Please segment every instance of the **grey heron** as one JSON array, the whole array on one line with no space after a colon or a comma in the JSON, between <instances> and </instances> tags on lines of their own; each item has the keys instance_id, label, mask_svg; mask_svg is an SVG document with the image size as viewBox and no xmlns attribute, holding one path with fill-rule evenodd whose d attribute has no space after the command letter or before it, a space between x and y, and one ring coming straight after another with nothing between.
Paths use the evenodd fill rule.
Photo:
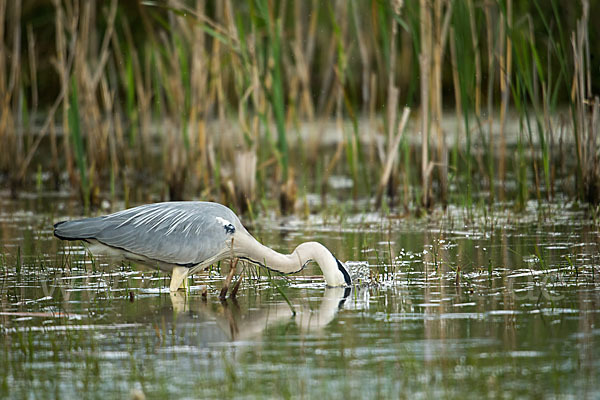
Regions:
<instances>
[{"instance_id":1,"label":"grey heron","mask_svg":"<svg viewBox=\"0 0 600 400\"><path fill-rule=\"evenodd\" d=\"M54 225L54 235L63 240L81 240L92 245L91 251L99 251L120 257L171 273L170 291L176 291L187 282L187 277L225 258L237 258L285 274L300 272L311 261L315 261L320 267L327 285L333 287L351 285L351 279L346 267L323 245L317 242L300 243L291 254L281 254L259 243L244 227L235 213L224 205L212 202L190 201L186 202L166 202L143 205L103 216L59 222Z\"/></svg>"}]
</instances>

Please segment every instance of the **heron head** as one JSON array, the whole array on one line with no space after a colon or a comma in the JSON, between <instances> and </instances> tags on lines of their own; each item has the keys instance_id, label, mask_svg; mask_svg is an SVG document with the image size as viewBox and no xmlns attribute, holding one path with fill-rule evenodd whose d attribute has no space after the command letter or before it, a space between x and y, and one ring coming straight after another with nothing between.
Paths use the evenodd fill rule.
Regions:
<instances>
[{"instance_id":1,"label":"heron head","mask_svg":"<svg viewBox=\"0 0 600 400\"><path fill-rule=\"evenodd\" d=\"M302 265L312 260L318 263L323 273L327 285L331 287L350 286L352 282L350 275L346 266L341 262L323 245L317 242L307 242L298 246L295 251L298 253L302 261Z\"/></svg>"},{"instance_id":2,"label":"heron head","mask_svg":"<svg viewBox=\"0 0 600 400\"><path fill-rule=\"evenodd\" d=\"M341 286L345 285L349 286L353 283L352 282L349 272L347 268L341 261L336 258L337 267L343 278L343 282L344 282Z\"/></svg>"},{"instance_id":3,"label":"heron head","mask_svg":"<svg viewBox=\"0 0 600 400\"><path fill-rule=\"evenodd\" d=\"M319 263L325 279L327 286L332 287L340 287L352 285L352 281L350 275L346 266L334 256L332 255L323 263Z\"/></svg>"}]
</instances>

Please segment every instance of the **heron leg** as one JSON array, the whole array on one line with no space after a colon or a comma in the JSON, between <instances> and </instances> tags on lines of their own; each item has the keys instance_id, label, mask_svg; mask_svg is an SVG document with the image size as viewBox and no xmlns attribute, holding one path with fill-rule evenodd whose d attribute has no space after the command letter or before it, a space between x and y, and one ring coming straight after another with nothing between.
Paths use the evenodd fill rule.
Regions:
<instances>
[{"instance_id":1,"label":"heron leg","mask_svg":"<svg viewBox=\"0 0 600 400\"><path fill-rule=\"evenodd\" d=\"M188 287L188 279L189 268L185 267L174 267L172 273L170 285L170 292L176 292L180 287L187 291Z\"/></svg>"},{"instance_id":2,"label":"heron leg","mask_svg":"<svg viewBox=\"0 0 600 400\"><path fill-rule=\"evenodd\" d=\"M171 291L173 292L170 292L170 297L172 304L173 310L175 313L179 313L183 312L188 311L189 305L187 301L187 293L175 292Z\"/></svg>"},{"instance_id":3,"label":"heron leg","mask_svg":"<svg viewBox=\"0 0 600 400\"><path fill-rule=\"evenodd\" d=\"M237 281L234 285L232 290L230 294L230 298L235 299L244 275L245 267L240 274Z\"/></svg>"},{"instance_id":4,"label":"heron leg","mask_svg":"<svg viewBox=\"0 0 600 400\"><path fill-rule=\"evenodd\" d=\"M226 297L226 295L232 280L235 273L236 267L239 259L236 258L235 261L231 267L229 272L226 278L221 291L220 294L220 299L224 300Z\"/></svg>"}]
</instances>

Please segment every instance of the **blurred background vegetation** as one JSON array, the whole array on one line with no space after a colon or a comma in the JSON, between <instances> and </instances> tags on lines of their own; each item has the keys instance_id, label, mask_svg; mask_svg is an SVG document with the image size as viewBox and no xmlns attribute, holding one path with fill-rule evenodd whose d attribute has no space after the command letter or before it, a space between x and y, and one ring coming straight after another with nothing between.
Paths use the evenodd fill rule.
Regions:
<instances>
[{"instance_id":1,"label":"blurred background vegetation","mask_svg":"<svg viewBox=\"0 0 600 400\"><path fill-rule=\"evenodd\" d=\"M307 195L317 193L325 201L331 194L366 200L367 206L400 206L407 211L428 209L437 204L471 205L505 200L520 209L531 199L598 203L600 199L599 131L600 41L600 1L518 0L466 0L208 1L154 1L0 0L0 149L0 181L14 196L24 190L68 189L79 195L87 210L104 200L145 201L185 199L218 200L242 211L276 204L283 213L308 204Z\"/></svg>"}]
</instances>

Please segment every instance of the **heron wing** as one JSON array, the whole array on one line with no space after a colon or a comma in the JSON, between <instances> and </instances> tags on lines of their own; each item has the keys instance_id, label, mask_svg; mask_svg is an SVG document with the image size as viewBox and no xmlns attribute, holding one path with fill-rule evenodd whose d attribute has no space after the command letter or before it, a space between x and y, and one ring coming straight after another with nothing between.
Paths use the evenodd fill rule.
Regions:
<instances>
[{"instance_id":1,"label":"heron wing","mask_svg":"<svg viewBox=\"0 0 600 400\"><path fill-rule=\"evenodd\" d=\"M190 266L202 263L228 251L227 241L235 231L237 218L233 212L225 207L214 203L194 202L174 202L144 205L105 216L56 224L55 234L61 239L95 239L104 244L166 263Z\"/></svg>"}]
</instances>

